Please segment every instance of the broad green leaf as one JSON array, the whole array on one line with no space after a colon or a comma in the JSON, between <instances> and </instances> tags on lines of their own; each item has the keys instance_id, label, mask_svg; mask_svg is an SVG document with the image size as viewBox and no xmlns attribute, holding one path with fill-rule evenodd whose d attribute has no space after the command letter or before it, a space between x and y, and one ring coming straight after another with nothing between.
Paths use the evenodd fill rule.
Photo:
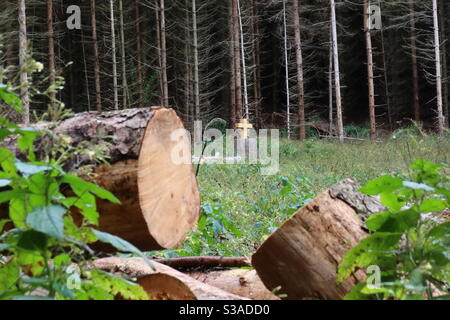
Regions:
<instances>
[{"instance_id":1,"label":"broad green leaf","mask_svg":"<svg viewBox=\"0 0 450 320\"><path fill-rule=\"evenodd\" d=\"M25 221L27 213L26 204L23 196L18 198L15 197L10 200L9 207L9 216L10 218L13 222L15 227L20 228L25 226Z\"/></svg>"},{"instance_id":2,"label":"broad green leaf","mask_svg":"<svg viewBox=\"0 0 450 320\"><path fill-rule=\"evenodd\" d=\"M15 94L10 91L8 86L4 85L0 85L0 99L2 100L8 105L16 111L19 112L23 112L23 109L21 100Z\"/></svg>"},{"instance_id":3,"label":"broad green leaf","mask_svg":"<svg viewBox=\"0 0 450 320\"><path fill-rule=\"evenodd\" d=\"M7 191L4 191L0 192L0 204L3 203L10 201L15 198L19 198L23 196L24 194L24 192L16 190L11 190Z\"/></svg>"},{"instance_id":4,"label":"broad green leaf","mask_svg":"<svg viewBox=\"0 0 450 320\"><path fill-rule=\"evenodd\" d=\"M64 224L63 217L67 210L63 206L53 205L52 206L42 207L36 209L28 215L26 220L28 225L34 229L43 233L61 240L64 238Z\"/></svg>"},{"instance_id":5,"label":"broad green leaf","mask_svg":"<svg viewBox=\"0 0 450 320\"><path fill-rule=\"evenodd\" d=\"M134 253L138 255L143 255L141 251L133 245L127 241L120 238L114 235L96 230L92 230L97 237L99 241L110 244L111 245L115 248L123 252L127 252Z\"/></svg>"},{"instance_id":6,"label":"broad green leaf","mask_svg":"<svg viewBox=\"0 0 450 320\"><path fill-rule=\"evenodd\" d=\"M16 160L15 163L16 168L25 176L23 177L28 177L31 175L37 174L38 173L52 170L53 168L52 166L44 165L40 164L26 163Z\"/></svg>"},{"instance_id":7,"label":"broad green leaf","mask_svg":"<svg viewBox=\"0 0 450 320\"><path fill-rule=\"evenodd\" d=\"M107 200L113 203L120 204L120 202L113 194L106 190L101 188L95 184L87 182L82 179L78 177L73 175L67 174L61 180L62 183L66 183L70 185L73 191L79 196L83 196L87 192L91 193L102 199Z\"/></svg>"},{"instance_id":8,"label":"broad green leaf","mask_svg":"<svg viewBox=\"0 0 450 320\"><path fill-rule=\"evenodd\" d=\"M12 262L5 264L4 265L0 264L0 293L3 292L11 291L11 290L15 289L15 285L16 283L20 278L20 269L16 262L12 260Z\"/></svg>"},{"instance_id":9,"label":"broad green leaf","mask_svg":"<svg viewBox=\"0 0 450 320\"><path fill-rule=\"evenodd\" d=\"M28 230L20 234L19 242L18 240L17 246L25 250L29 250L32 251L36 250L40 252L46 251L47 247L47 236L43 233L32 230Z\"/></svg>"},{"instance_id":10,"label":"broad green leaf","mask_svg":"<svg viewBox=\"0 0 450 320\"><path fill-rule=\"evenodd\" d=\"M381 201L383 205L395 212L399 211L403 207L405 203L400 201L399 200L398 198L394 193L390 192L382 192L380 195L380 201Z\"/></svg>"},{"instance_id":11,"label":"broad green leaf","mask_svg":"<svg viewBox=\"0 0 450 320\"><path fill-rule=\"evenodd\" d=\"M412 210L405 210L392 214L383 224L383 225L378 228L377 231L384 232L395 232L393 233L401 232L405 232L412 228L415 228L420 218L420 213L416 211Z\"/></svg>"},{"instance_id":12,"label":"broad green leaf","mask_svg":"<svg viewBox=\"0 0 450 320\"><path fill-rule=\"evenodd\" d=\"M379 178L372 180L359 190L361 192L370 195L377 195L384 192L392 192L402 187L403 180L399 178L395 178L388 175L386 175Z\"/></svg>"},{"instance_id":13,"label":"broad green leaf","mask_svg":"<svg viewBox=\"0 0 450 320\"><path fill-rule=\"evenodd\" d=\"M427 199L422 202L422 203L420 207L420 211L423 213L436 212L442 211L447 208L447 202L443 200L439 199Z\"/></svg>"},{"instance_id":14,"label":"broad green leaf","mask_svg":"<svg viewBox=\"0 0 450 320\"><path fill-rule=\"evenodd\" d=\"M376 231L381 228L386 221L392 216L392 212L379 212L381 213L376 213L369 216L366 221L365 224L367 228L371 231Z\"/></svg>"},{"instance_id":15,"label":"broad green leaf","mask_svg":"<svg viewBox=\"0 0 450 320\"><path fill-rule=\"evenodd\" d=\"M391 250L395 248L401 238L402 233L387 233L377 232L364 239L362 239L358 245L348 251L344 256L338 268L338 282L341 282L347 278L358 268L365 268L373 264L375 265L382 255L391 255Z\"/></svg>"}]
</instances>

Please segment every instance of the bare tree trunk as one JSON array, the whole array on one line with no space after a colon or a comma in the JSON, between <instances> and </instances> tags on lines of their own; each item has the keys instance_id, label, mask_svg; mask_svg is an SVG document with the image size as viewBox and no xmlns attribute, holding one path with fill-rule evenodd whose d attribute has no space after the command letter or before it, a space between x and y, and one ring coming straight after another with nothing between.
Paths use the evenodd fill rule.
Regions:
<instances>
[{"instance_id":1,"label":"bare tree trunk","mask_svg":"<svg viewBox=\"0 0 450 320\"><path fill-rule=\"evenodd\" d=\"M120 24L121 46L121 51L122 73L122 80L123 100L123 104L122 108L125 109L127 108L128 87L127 82L127 74L126 63L125 40L124 29L123 8L123 0L119 0L119 6Z\"/></svg>"},{"instance_id":2,"label":"bare tree trunk","mask_svg":"<svg viewBox=\"0 0 450 320\"><path fill-rule=\"evenodd\" d=\"M333 114L333 54L332 37L331 24L330 26L330 36L329 57L329 79L328 77L329 83L329 114L329 127L328 129L330 138L333 134L334 123Z\"/></svg>"},{"instance_id":3,"label":"bare tree trunk","mask_svg":"<svg viewBox=\"0 0 450 320\"><path fill-rule=\"evenodd\" d=\"M113 79L114 101L114 108L115 110L119 110L118 101L118 89L117 68L116 47L115 30L114 21L115 17L114 16L114 0L110 0L110 9L111 31L112 51L113 75Z\"/></svg>"},{"instance_id":4,"label":"bare tree trunk","mask_svg":"<svg viewBox=\"0 0 450 320\"><path fill-rule=\"evenodd\" d=\"M413 92L413 101L414 117L417 122L421 121L420 109L419 86L418 68L417 61L417 50L416 41L415 18L415 9L414 0L410 0L409 4L410 8L410 22L411 42L412 70Z\"/></svg>"},{"instance_id":5,"label":"bare tree trunk","mask_svg":"<svg viewBox=\"0 0 450 320\"><path fill-rule=\"evenodd\" d=\"M439 24L438 17L438 13L437 0L432 0L433 8L434 33L434 46L435 50L436 72L436 82L437 104L437 119L438 123L439 135L444 136L444 123L443 108L442 85L442 77L440 45Z\"/></svg>"},{"instance_id":6,"label":"bare tree trunk","mask_svg":"<svg viewBox=\"0 0 450 320\"><path fill-rule=\"evenodd\" d=\"M370 138L375 140L376 136L376 123L375 100L374 80L373 61L372 44L371 35L369 21L369 4L368 0L364 0L364 27L366 44L367 58L368 82L369 108L370 130Z\"/></svg>"},{"instance_id":7,"label":"bare tree trunk","mask_svg":"<svg viewBox=\"0 0 450 320\"><path fill-rule=\"evenodd\" d=\"M164 90L162 72L162 54L161 37L161 33L160 12L160 7L158 3L155 11L156 15L156 30L157 40L158 50L159 76L160 96L160 105L164 105Z\"/></svg>"},{"instance_id":8,"label":"bare tree trunk","mask_svg":"<svg viewBox=\"0 0 450 320\"><path fill-rule=\"evenodd\" d=\"M163 96L163 107L169 107L168 83L167 72L167 58L166 39L166 35L165 12L165 5L164 0L160 0L160 7L161 39L161 70L162 74Z\"/></svg>"},{"instance_id":9,"label":"bare tree trunk","mask_svg":"<svg viewBox=\"0 0 450 320\"><path fill-rule=\"evenodd\" d=\"M336 103L337 125L338 137L341 142L345 142L344 141L343 116L342 111L341 88L340 87L340 73L339 58L337 36L336 15L335 4L335 0L330 0L331 8L331 20L333 40L333 54L335 74L335 87Z\"/></svg>"},{"instance_id":10,"label":"bare tree trunk","mask_svg":"<svg viewBox=\"0 0 450 320\"><path fill-rule=\"evenodd\" d=\"M448 128L450 124L449 121L449 80L448 76L447 51L447 40L442 43L442 57L443 79L443 94L444 100L443 98L444 108L444 126ZM446 17L444 13L445 12L445 5L444 1L440 1L440 13L439 15L441 23L441 38L446 39L447 34Z\"/></svg>"},{"instance_id":11,"label":"bare tree trunk","mask_svg":"<svg viewBox=\"0 0 450 320\"><path fill-rule=\"evenodd\" d=\"M55 88L54 88L56 80L55 59L54 41L53 18L53 0L47 0L47 20L48 42L48 51L49 73L49 83L51 87L50 94L50 100L49 109L54 110L55 103L56 97Z\"/></svg>"},{"instance_id":12,"label":"bare tree trunk","mask_svg":"<svg viewBox=\"0 0 450 320\"><path fill-rule=\"evenodd\" d=\"M93 46L95 66L94 71L95 78L96 98L96 108L98 112L102 111L101 95L100 74L100 69L99 54L97 37L96 16L96 4L95 0L91 0L91 18L92 32Z\"/></svg>"},{"instance_id":13,"label":"bare tree trunk","mask_svg":"<svg viewBox=\"0 0 450 320\"><path fill-rule=\"evenodd\" d=\"M20 26L19 35L19 53L20 75L21 97L23 107L24 111L23 118L23 122L28 125L30 121L30 103L28 83L28 74L26 70L27 56L27 26L26 7L25 0L19 0L19 28Z\"/></svg>"},{"instance_id":14,"label":"bare tree trunk","mask_svg":"<svg viewBox=\"0 0 450 320\"><path fill-rule=\"evenodd\" d=\"M285 78L286 100L286 110L287 116L286 120L287 128L287 134L289 140L291 137L291 131L290 108L290 98L289 75L289 65L288 61L287 42L287 32L286 9L286 4L285 0L283 0L283 21L284 43L284 52L285 74Z\"/></svg>"},{"instance_id":15,"label":"bare tree trunk","mask_svg":"<svg viewBox=\"0 0 450 320\"><path fill-rule=\"evenodd\" d=\"M242 105L243 107L242 96L242 85L241 62L240 40L239 24L239 20L238 16L239 16L238 4L237 0L232 0L233 6L233 13L232 15L234 31L234 61L235 73L236 87L235 85L236 91L235 95L236 101L236 115L238 119L243 119L243 110Z\"/></svg>"},{"instance_id":16,"label":"bare tree trunk","mask_svg":"<svg viewBox=\"0 0 450 320\"><path fill-rule=\"evenodd\" d=\"M388 116L388 121L391 132L393 129L392 112L390 100L390 95L388 77L388 67L386 61L385 45L384 36L383 30L380 31L381 39L382 54L383 64L383 71L385 86L385 91L386 101ZM381 3L379 0L379 5L381 8Z\"/></svg>"},{"instance_id":17,"label":"bare tree trunk","mask_svg":"<svg viewBox=\"0 0 450 320\"><path fill-rule=\"evenodd\" d=\"M261 85L261 59L260 46L259 31L260 33L257 2L254 0L252 0L252 13L253 17L252 22L252 28L254 48L253 50L254 72L253 76L254 78L254 86L255 108L255 115L257 127L260 128L262 127L261 114L261 104L262 100Z\"/></svg>"},{"instance_id":18,"label":"bare tree trunk","mask_svg":"<svg viewBox=\"0 0 450 320\"><path fill-rule=\"evenodd\" d=\"M185 116L185 124L190 124L191 119L190 117L191 113L191 109L190 105L191 101L191 46L192 42L191 37L191 33L189 28L186 28L185 33L186 37L186 41L184 42L185 48L185 86L184 90L185 98L185 106L184 110ZM187 25L190 25L190 12L186 9L189 8L189 0L185 0L186 13L186 17Z\"/></svg>"},{"instance_id":19,"label":"bare tree trunk","mask_svg":"<svg viewBox=\"0 0 450 320\"><path fill-rule=\"evenodd\" d=\"M302 50L300 29L299 8L299 0L294 0L294 10L295 38L296 50L297 72L298 100L299 126L299 139L303 141L306 137L305 112L304 89L304 84L303 61Z\"/></svg>"},{"instance_id":20,"label":"bare tree trunk","mask_svg":"<svg viewBox=\"0 0 450 320\"><path fill-rule=\"evenodd\" d=\"M236 122L237 99L236 96L237 89L236 87L237 83L236 72L236 68L235 61L236 63L235 50L235 23L234 8L235 2L231 1L229 6L230 10L230 22L229 26L230 42L229 46L230 54L229 52L230 58L230 116L230 120L233 128Z\"/></svg>"},{"instance_id":21,"label":"bare tree trunk","mask_svg":"<svg viewBox=\"0 0 450 320\"><path fill-rule=\"evenodd\" d=\"M138 91L139 107L143 107L143 84L142 61L142 43L140 23L140 19L141 17L140 12L139 1L135 0L135 6L136 28L136 45L137 65Z\"/></svg>"},{"instance_id":22,"label":"bare tree trunk","mask_svg":"<svg viewBox=\"0 0 450 320\"><path fill-rule=\"evenodd\" d=\"M248 93L247 84L246 65L246 61L244 43L244 36L242 18L240 6L240 2L241 1L237 0L237 6L238 28L238 33L240 36L241 57L242 63L242 71L244 91L244 109L245 113L244 117L248 120L249 120L250 113L249 115Z\"/></svg>"},{"instance_id":23,"label":"bare tree trunk","mask_svg":"<svg viewBox=\"0 0 450 320\"><path fill-rule=\"evenodd\" d=\"M196 0L192 0L192 7L193 39L194 61L194 99L195 107L194 105L195 113L195 120L200 120L200 104L199 81L199 62L198 43L197 20L197 13Z\"/></svg>"}]
</instances>

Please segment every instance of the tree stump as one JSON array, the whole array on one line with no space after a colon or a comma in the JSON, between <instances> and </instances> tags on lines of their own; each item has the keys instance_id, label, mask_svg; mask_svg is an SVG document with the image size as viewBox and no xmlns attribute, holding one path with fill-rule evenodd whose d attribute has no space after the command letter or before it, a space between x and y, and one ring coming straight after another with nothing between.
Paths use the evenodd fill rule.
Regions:
<instances>
[{"instance_id":1,"label":"tree stump","mask_svg":"<svg viewBox=\"0 0 450 320\"><path fill-rule=\"evenodd\" d=\"M330 188L303 207L288 220L264 242L252 257L252 264L263 282L270 291L280 287L279 293L287 295L286 299L342 299L354 285L364 279L365 273L361 271L356 272L353 276L340 284L336 283L338 265L346 252L357 244L368 235L365 229L363 221L367 215L384 210L383 206L375 198L364 195L356 191L358 188L355 181L348 179Z\"/></svg>"}]
</instances>

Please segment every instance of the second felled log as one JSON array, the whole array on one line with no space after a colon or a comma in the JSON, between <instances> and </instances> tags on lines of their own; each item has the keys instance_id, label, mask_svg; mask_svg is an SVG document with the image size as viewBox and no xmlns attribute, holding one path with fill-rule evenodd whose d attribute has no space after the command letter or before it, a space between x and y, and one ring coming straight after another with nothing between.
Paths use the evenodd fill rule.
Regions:
<instances>
[{"instance_id":1,"label":"second felled log","mask_svg":"<svg viewBox=\"0 0 450 320\"><path fill-rule=\"evenodd\" d=\"M351 289L355 284L364 279L365 275L363 271L358 271L350 278L340 284L336 283L338 265L346 251L353 247L369 234L364 229L364 217L372 213L383 211L383 207L375 198L366 196L358 192L356 182L350 179L337 184L317 197L302 208L296 213L268 238L252 257L252 264L263 282L269 290L279 289L278 293L285 295L287 299L342 299Z\"/></svg>"}]
</instances>

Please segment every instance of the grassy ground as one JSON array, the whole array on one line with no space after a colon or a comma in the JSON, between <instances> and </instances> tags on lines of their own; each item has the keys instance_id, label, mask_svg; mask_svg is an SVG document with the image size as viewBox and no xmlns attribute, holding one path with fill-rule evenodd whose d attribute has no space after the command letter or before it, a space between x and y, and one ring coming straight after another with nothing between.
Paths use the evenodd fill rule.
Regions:
<instances>
[{"instance_id":1,"label":"grassy ground","mask_svg":"<svg viewBox=\"0 0 450 320\"><path fill-rule=\"evenodd\" d=\"M202 215L198 231L192 233L181 249L175 254L186 255L201 255L205 254L228 255L250 255L274 229L306 202L338 181L351 177L363 184L374 178L386 173L408 175L408 168L410 161L419 158L443 164L450 164L450 138L439 139L435 137L417 137L408 135L404 137L391 138L381 143L360 141L341 144L335 141L311 139L305 142L282 141L280 148L280 171L274 176L262 176L257 165L203 165L200 170L199 181L202 197ZM175 253L166 251L167 256Z\"/></svg>"}]
</instances>

